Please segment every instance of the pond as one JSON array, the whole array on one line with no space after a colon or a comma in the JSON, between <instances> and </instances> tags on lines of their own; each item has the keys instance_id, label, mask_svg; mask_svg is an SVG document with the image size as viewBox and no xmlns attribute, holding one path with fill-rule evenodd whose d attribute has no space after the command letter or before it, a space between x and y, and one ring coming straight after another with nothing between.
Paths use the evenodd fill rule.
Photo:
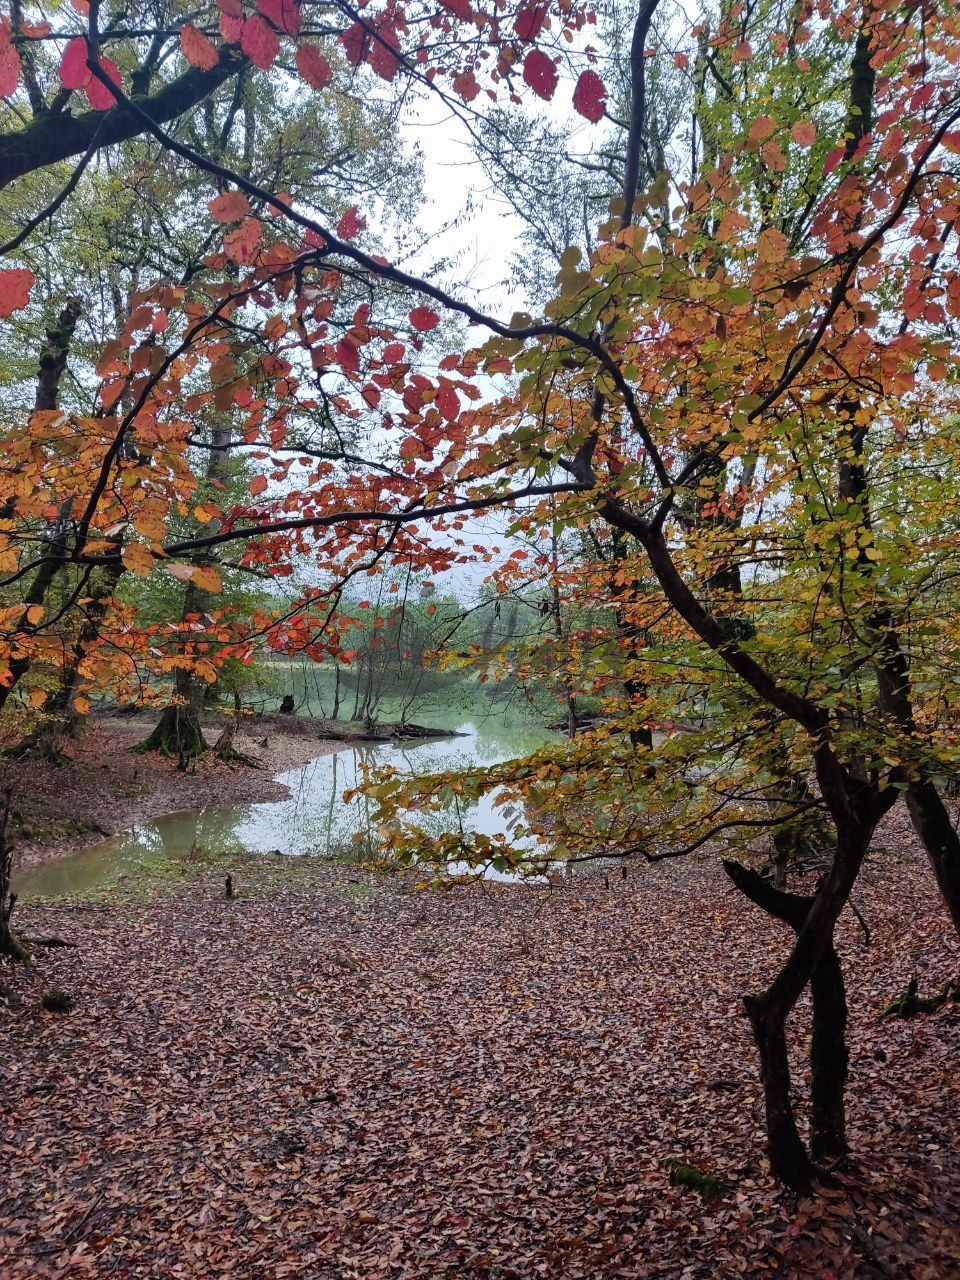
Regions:
<instances>
[{"instance_id":1,"label":"pond","mask_svg":"<svg viewBox=\"0 0 960 1280\"><path fill-rule=\"evenodd\" d=\"M411 741L400 744L351 745L276 775L291 795L279 801L186 811L145 821L82 852L32 868L14 886L22 898L62 896L113 883L125 875L182 859L195 846L206 854L227 854L238 851L329 856L345 852L354 833L368 830L368 806L361 796L346 804L342 794L359 783L362 764L388 764L417 775L499 762L529 753L553 737L547 730L518 718L498 716L432 726L453 729L463 736ZM463 826L492 835L505 832L508 826L491 793L462 814Z\"/></svg>"}]
</instances>

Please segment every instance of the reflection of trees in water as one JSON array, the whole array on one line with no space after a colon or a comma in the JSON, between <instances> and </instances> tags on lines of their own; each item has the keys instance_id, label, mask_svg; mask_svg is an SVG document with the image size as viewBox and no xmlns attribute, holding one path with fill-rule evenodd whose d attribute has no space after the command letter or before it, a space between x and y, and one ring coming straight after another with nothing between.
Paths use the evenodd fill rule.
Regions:
<instances>
[{"instance_id":1,"label":"reflection of trees in water","mask_svg":"<svg viewBox=\"0 0 960 1280\"><path fill-rule=\"evenodd\" d=\"M348 748L326 755L279 777L290 790L289 798L264 804L213 808L176 814L138 825L133 831L43 868L22 880L28 895L61 894L84 890L157 862L185 859L195 843L205 855L224 856L245 849L256 852L339 854L351 847L353 835L371 833L374 802L361 795L345 805L342 793L356 787L363 777L363 766L388 765L416 776L445 772L464 772L525 753L541 744L547 736L535 726L501 718L462 725L472 735L467 738ZM510 823L494 805L495 792L473 806L417 814L418 824L430 835L460 827L494 835L506 831Z\"/></svg>"}]
</instances>

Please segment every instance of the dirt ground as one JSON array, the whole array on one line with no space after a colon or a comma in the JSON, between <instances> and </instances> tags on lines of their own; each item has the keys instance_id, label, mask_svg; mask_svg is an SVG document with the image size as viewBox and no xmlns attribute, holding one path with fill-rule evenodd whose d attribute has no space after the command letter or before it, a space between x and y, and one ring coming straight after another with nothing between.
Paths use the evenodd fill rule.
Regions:
<instances>
[{"instance_id":1,"label":"dirt ground","mask_svg":"<svg viewBox=\"0 0 960 1280\"><path fill-rule=\"evenodd\" d=\"M738 1276L811 1280L946 1280L960 1275L960 1004L905 1023L876 1015L915 973L926 995L960 972L960 950L926 868L904 838L893 838L870 857L860 903L871 937L846 913L838 936L851 1003L849 1134L856 1161L831 1186L803 1199L778 1191L765 1165L756 1060L739 999L767 982L790 941L726 886L715 863L663 864L605 884L599 876L558 887L485 885L440 892L362 870L303 861L236 862L237 899L223 899L224 865L202 867L148 901L29 905L17 914L24 935L55 934L76 947L37 950L33 968L3 967L0 1006L0 1272L6 1280L235 1277L245 1280L532 1280L538 1278L705 1280ZM671 1159L721 1178L721 1196L712 1202L670 1182ZM74 1000L68 1013L41 1007L52 988ZM809 1008L799 1009L794 1040L801 1047Z\"/></svg>"},{"instance_id":2,"label":"dirt ground","mask_svg":"<svg viewBox=\"0 0 960 1280\"><path fill-rule=\"evenodd\" d=\"M291 717L289 727L278 723L279 717L251 718L237 734L235 747L258 761L256 768L221 763L211 754L184 771L156 753L139 754L133 750L148 734L152 722L148 716L94 719L77 742L66 745L70 763L59 765L33 759L3 761L3 786L12 789L14 871L81 850L146 818L199 807L282 799L288 791L273 779L276 774L343 747L343 743L318 739L310 727ZM204 728L205 737L212 745L222 728L222 721Z\"/></svg>"}]
</instances>

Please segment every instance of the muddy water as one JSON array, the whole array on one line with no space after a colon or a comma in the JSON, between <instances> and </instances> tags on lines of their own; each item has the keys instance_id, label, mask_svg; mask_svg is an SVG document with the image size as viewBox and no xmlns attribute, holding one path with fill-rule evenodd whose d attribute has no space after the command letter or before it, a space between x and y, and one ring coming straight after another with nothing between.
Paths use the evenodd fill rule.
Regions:
<instances>
[{"instance_id":1,"label":"muddy water","mask_svg":"<svg viewBox=\"0 0 960 1280\"><path fill-rule=\"evenodd\" d=\"M112 883L133 872L168 866L172 860L185 858L195 846L206 854L227 854L235 851L330 856L345 851L355 833L368 830L369 812L365 801L360 796L345 804L342 793L358 784L362 764L387 764L417 775L495 763L533 751L551 736L543 729L520 721L492 718L452 725L462 736L393 745L350 746L279 774L277 780L289 788L289 797L275 802L193 810L149 820L80 853L33 868L15 886L23 898L63 896ZM493 835L507 831L507 822L490 795L459 815L465 828Z\"/></svg>"}]
</instances>

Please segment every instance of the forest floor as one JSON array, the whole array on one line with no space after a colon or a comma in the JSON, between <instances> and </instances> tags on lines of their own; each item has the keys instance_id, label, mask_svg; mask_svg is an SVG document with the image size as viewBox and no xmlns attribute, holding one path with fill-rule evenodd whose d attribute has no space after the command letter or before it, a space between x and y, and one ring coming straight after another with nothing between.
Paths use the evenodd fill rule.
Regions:
<instances>
[{"instance_id":1,"label":"forest floor","mask_svg":"<svg viewBox=\"0 0 960 1280\"><path fill-rule=\"evenodd\" d=\"M140 754L134 749L148 735L153 721L144 717L94 718L78 741L65 744L66 763L58 765L34 758L4 761L3 782L12 791L14 871L24 870L50 858L67 856L148 818L195 808L280 800L289 792L273 775L343 747L342 743L319 739L315 722L307 722L306 730L296 717L289 717L289 726L276 723L278 716L241 720L234 747L258 762L256 767L221 762L211 753L185 769L154 752ZM204 726L204 735L212 747L223 726L223 717L213 717Z\"/></svg>"},{"instance_id":2,"label":"forest floor","mask_svg":"<svg viewBox=\"0 0 960 1280\"><path fill-rule=\"evenodd\" d=\"M610 881L581 877L560 887L479 885L442 892L360 869L289 858L197 865L153 894L19 907L14 922L25 936L57 934L76 948L37 950L32 968L2 967L0 1009L0 1272L6 1280L94 1277L236 1277L240 1280L532 1280L536 1277L702 1280L739 1276L820 1280L943 1280L960 1275L960 1004L904 1023L876 1016L915 972L926 995L960 972L960 948L912 842L895 819L871 856L859 902L872 938L847 913L838 936L851 998L849 1132L857 1163L832 1186L803 1199L777 1190L765 1166L756 1064L739 997L765 984L789 942L726 886L715 863L662 864ZM669 1182L672 1158L722 1178L724 1193L712 1202ZM55 987L74 998L70 1012L46 1012L40 998ZM233 873L239 897L223 899L224 869ZM802 1006L794 1032L802 1039L809 1010Z\"/></svg>"}]
</instances>

